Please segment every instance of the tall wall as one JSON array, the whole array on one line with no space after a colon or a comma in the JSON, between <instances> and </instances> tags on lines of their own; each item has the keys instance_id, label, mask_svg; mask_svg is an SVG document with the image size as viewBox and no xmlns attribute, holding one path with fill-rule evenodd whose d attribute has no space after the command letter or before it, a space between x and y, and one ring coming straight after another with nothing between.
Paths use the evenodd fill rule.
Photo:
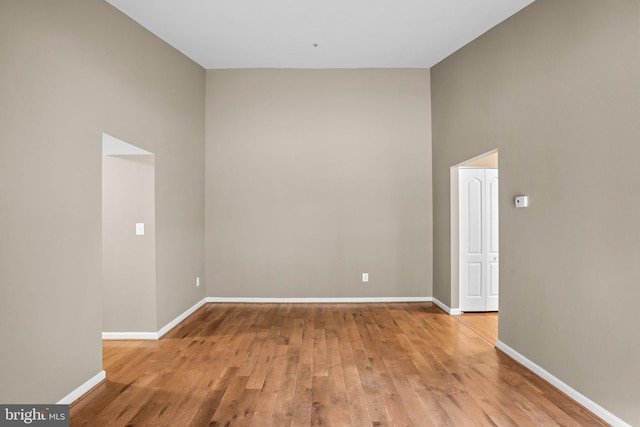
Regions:
<instances>
[{"instance_id":1,"label":"tall wall","mask_svg":"<svg viewBox=\"0 0 640 427\"><path fill-rule=\"evenodd\" d=\"M640 198L636 165L640 150L640 1L634 0L539 0L434 67L431 72L433 123L434 241L434 297L457 307L451 299L450 276L449 167L497 147L500 155L500 340L631 425L640 425L640 369L640 339L635 318L635 302L640 299L638 249ZM513 205L515 195L529 195L529 208L516 210Z\"/></svg>"},{"instance_id":2,"label":"tall wall","mask_svg":"<svg viewBox=\"0 0 640 427\"><path fill-rule=\"evenodd\" d=\"M99 0L7 0L0 2L0 209L0 339L0 401L4 403L48 403L57 401L100 371L101 363L101 132L108 133L156 154L157 328L162 326L205 296L203 290L195 288L195 277L204 275L204 70L103 1Z\"/></svg>"},{"instance_id":3,"label":"tall wall","mask_svg":"<svg viewBox=\"0 0 640 427\"><path fill-rule=\"evenodd\" d=\"M221 297L406 297L431 296L431 141L429 70L272 70L207 70L206 165L206 217L207 295ZM361 274L367 272L370 278L367 284L362 283Z\"/></svg>"}]
</instances>

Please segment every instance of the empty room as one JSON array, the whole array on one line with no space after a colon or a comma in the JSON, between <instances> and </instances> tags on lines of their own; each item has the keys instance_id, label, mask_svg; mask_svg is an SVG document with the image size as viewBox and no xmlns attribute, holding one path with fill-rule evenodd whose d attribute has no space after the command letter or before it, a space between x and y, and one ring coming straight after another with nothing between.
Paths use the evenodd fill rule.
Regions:
<instances>
[{"instance_id":1,"label":"empty room","mask_svg":"<svg viewBox=\"0 0 640 427\"><path fill-rule=\"evenodd\" d=\"M640 335L631 302L640 297L638 160L640 156L640 0L356 1L352 2L105 0L0 0L0 425L141 426L393 426L571 426L640 426Z\"/></svg>"}]
</instances>

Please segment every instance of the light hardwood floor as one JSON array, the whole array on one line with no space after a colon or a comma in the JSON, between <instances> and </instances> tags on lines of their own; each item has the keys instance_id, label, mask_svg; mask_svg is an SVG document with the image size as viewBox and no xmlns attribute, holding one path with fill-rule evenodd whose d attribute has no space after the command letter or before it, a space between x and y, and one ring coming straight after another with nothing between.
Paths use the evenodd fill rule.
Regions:
<instances>
[{"instance_id":1,"label":"light hardwood floor","mask_svg":"<svg viewBox=\"0 0 640 427\"><path fill-rule=\"evenodd\" d=\"M158 341L104 341L104 365L108 380L71 408L71 426L425 426L599 426L604 425L584 409L499 351L466 324L446 314L430 303L396 303L386 304L207 304Z\"/></svg>"},{"instance_id":2,"label":"light hardwood floor","mask_svg":"<svg viewBox=\"0 0 640 427\"><path fill-rule=\"evenodd\" d=\"M495 345L498 338L498 312L489 312L487 313L464 313L454 318L467 326L483 338L487 340L491 345Z\"/></svg>"}]
</instances>

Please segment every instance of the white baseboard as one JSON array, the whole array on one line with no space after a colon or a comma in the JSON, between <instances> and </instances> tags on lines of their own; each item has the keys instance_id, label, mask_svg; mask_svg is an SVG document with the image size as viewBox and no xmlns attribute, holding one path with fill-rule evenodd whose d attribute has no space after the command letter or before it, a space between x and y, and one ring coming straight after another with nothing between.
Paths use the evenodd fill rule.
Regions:
<instances>
[{"instance_id":1,"label":"white baseboard","mask_svg":"<svg viewBox=\"0 0 640 427\"><path fill-rule=\"evenodd\" d=\"M433 303L435 304L443 310L448 314L453 315L459 315L461 314L461 310L459 308L453 309L449 307L445 304L435 298L433 298Z\"/></svg>"},{"instance_id":2,"label":"white baseboard","mask_svg":"<svg viewBox=\"0 0 640 427\"><path fill-rule=\"evenodd\" d=\"M501 341L499 339L496 343L496 347L507 355L545 380L575 401L600 418L604 421L615 427L631 427L631 425L625 422L610 412L571 387L541 367Z\"/></svg>"},{"instance_id":3,"label":"white baseboard","mask_svg":"<svg viewBox=\"0 0 640 427\"><path fill-rule=\"evenodd\" d=\"M190 308L160 329L157 334L159 339L161 337L176 326L194 312L207 302L207 298L204 298L195 304Z\"/></svg>"},{"instance_id":4,"label":"white baseboard","mask_svg":"<svg viewBox=\"0 0 640 427\"><path fill-rule=\"evenodd\" d=\"M105 340L158 340L158 332L102 332L102 339Z\"/></svg>"},{"instance_id":5,"label":"white baseboard","mask_svg":"<svg viewBox=\"0 0 640 427\"><path fill-rule=\"evenodd\" d=\"M66 404L68 405L74 402L100 383L106 378L106 374L104 369L97 374L78 387L55 404Z\"/></svg>"},{"instance_id":6,"label":"white baseboard","mask_svg":"<svg viewBox=\"0 0 640 427\"><path fill-rule=\"evenodd\" d=\"M195 304L163 327L157 332L102 332L102 340L156 340L160 338L207 302L206 297Z\"/></svg>"},{"instance_id":7,"label":"white baseboard","mask_svg":"<svg viewBox=\"0 0 640 427\"><path fill-rule=\"evenodd\" d=\"M405 302L428 302L432 301L432 297L356 297L334 298L273 298L219 297L207 297L205 302L218 303L382 303Z\"/></svg>"},{"instance_id":8,"label":"white baseboard","mask_svg":"<svg viewBox=\"0 0 640 427\"><path fill-rule=\"evenodd\" d=\"M237 303L377 303L400 302L428 302L432 301L432 297L374 297L352 298L251 298L229 297L207 297L196 303L190 308L160 329L158 332L102 332L102 339L107 340L156 340L160 338L176 326L203 305L210 302Z\"/></svg>"}]
</instances>

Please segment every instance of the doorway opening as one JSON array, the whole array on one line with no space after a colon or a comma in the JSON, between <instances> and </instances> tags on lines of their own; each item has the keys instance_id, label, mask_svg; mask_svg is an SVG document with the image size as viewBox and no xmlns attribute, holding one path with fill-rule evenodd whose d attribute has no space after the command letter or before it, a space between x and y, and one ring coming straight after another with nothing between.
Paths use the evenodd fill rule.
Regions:
<instances>
[{"instance_id":1,"label":"doorway opening","mask_svg":"<svg viewBox=\"0 0 640 427\"><path fill-rule=\"evenodd\" d=\"M451 288L452 314L460 314L464 312L497 312L499 292L498 271L499 254L498 247L499 224L498 217L498 153L496 149L455 165L450 168L451 196Z\"/></svg>"},{"instance_id":2,"label":"doorway opening","mask_svg":"<svg viewBox=\"0 0 640 427\"><path fill-rule=\"evenodd\" d=\"M102 324L103 338L147 338L146 334L151 334L157 332L156 311L155 177L155 157L152 153L103 133L102 142L102 293Z\"/></svg>"}]
</instances>

